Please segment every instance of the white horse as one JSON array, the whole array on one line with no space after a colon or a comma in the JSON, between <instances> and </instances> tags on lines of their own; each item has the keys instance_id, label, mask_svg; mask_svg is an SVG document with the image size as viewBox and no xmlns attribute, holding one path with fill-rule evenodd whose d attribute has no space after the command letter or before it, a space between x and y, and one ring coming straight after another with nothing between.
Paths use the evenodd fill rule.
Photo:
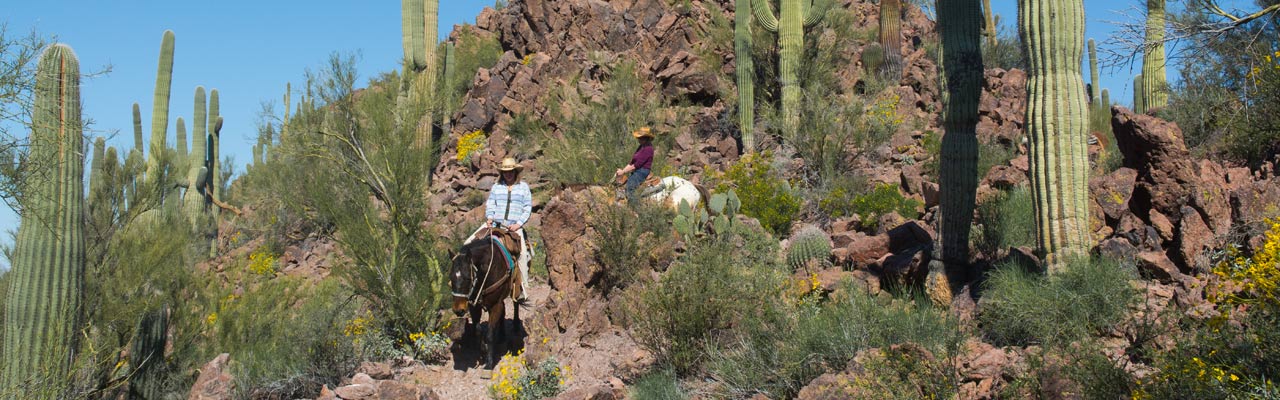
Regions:
<instances>
[{"instance_id":1,"label":"white horse","mask_svg":"<svg viewBox=\"0 0 1280 400\"><path fill-rule=\"evenodd\" d=\"M696 208L704 196L704 189L693 183L677 176L668 176L660 180L658 184L643 189L640 195L651 201L660 202L674 211L679 211L679 204L683 201L688 203L690 207Z\"/></svg>"}]
</instances>

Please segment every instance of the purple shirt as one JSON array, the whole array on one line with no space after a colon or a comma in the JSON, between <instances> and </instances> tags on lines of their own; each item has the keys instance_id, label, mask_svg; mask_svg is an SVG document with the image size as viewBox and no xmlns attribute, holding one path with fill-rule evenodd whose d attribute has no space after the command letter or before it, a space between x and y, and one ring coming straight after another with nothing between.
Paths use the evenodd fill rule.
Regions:
<instances>
[{"instance_id":1,"label":"purple shirt","mask_svg":"<svg viewBox=\"0 0 1280 400\"><path fill-rule=\"evenodd\" d=\"M643 145L638 148L634 154L630 164L637 169L651 169L654 153L654 149L652 145Z\"/></svg>"}]
</instances>

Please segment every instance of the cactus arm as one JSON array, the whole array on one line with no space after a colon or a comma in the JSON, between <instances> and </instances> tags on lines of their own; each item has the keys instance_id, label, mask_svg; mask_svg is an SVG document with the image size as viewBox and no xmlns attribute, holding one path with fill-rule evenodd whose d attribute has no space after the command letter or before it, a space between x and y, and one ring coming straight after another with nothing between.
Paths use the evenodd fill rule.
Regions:
<instances>
[{"instance_id":1,"label":"cactus arm","mask_svg":"<svg viewBox=\"0 0 1280 400\"><path fill-rule=\"evenodd\" d=\"M1088 110L1081 71L1084 47L1085 18L1082 0L1018 0L1020 34L1027 50L1029 64L1028 101L1026 128L1030 141L1029 151L1038 248L1052 273L1061 272L1063 258L1087 254L1090 237L1087 182L1089 173L1086 140L1087 136Z\"/></svg>"},{"instance_id":2,"label":"cactus arm","mask_svg":"<svg viewBox=\"0 0 1280 400\"><path fill-rule=\"evenodd\" d=\"M1111 107L1109 92L1107 89L1102 89L1101 92L1101 97L1102 105L1107 108Z\"/></svg>"},{"instance_id":3,"label":"cactus arm","mask_svg":"<svg viewBox=\"0 0 1280 400\"><path fill-rule=\"evenodd\" d=\"M209 177L210 187L207 191L210 195L206 200L211 203L222 199L221 186L220 143L220 131L223 123L222 118L219 114L219 97L217 89L212 89L209 94L209 108L208 115L210 128L207 132L209 139L207 152L209 155Z\"/></svg>"},{"instance_id":4,"label":"cactus arm","mask_svg":"<svg viewBox=\"0 0 1280 400\"><path fill-rule=\"evenodd\" d=\"M1144 85L1142 74L1139 74L1134 77L1133 89L1134 103L1134 112L1141 114L1146 112L1146 92L1143 87Z\"/></svg>"},{"instance_id":5,"label":"cactus arm","mask_svg":"<svg viewBox=\"0 0 1280 400\"><path fill-rule=\"evenodd\" d=\"M779 29L779 21L776 15L771 8L768 0L751 0L752 12L756 21L767 31L777 33Z\"/></svg>"},{"instance_id":6,"label":"cactus arm","mask_svg":"<svg viewBox=\"0 0 1280 400\"><path fill-rule=\"evenodd\" d=\"M803 28L812 28L822 21L833 4L832 0L812 0L812 4L805 0L799 2L806 8L803 10L804 20Z\"/></svg>"},{"instance_id":7,"label":"cactus arm","mask_svg":"<svg viewBox=\"0 0 1280 400\"><path fill-rule=\"evenodd\" d=\"M176 128L175 126L176 135L175 148L177 156L175 160L175 168L179 170L184 169L185 164L188 153L185 122L182 117L178 117L176 121Z\"/></svg>"},{"instance_id":8,"label":"cactus arm","mask_svg":"<svg viewBox=\"0 0 1280 400\"><path fill-rule=\"evenodd\" d=\"M1100 90L1099 81L1100 79L1097 58L1096 45L1094 39L1088 39L1088 49L1090 68L1090 78L1091 82L1090 103L1098 103L1100 100Z\"/></svg>"},{"instance_id":9,"label":"cactus arm","mask_svg":"<svg viewBox=\"0 0 1280 400\"><path fill-rule=\"evenodd\" d=\"M983 19L976 0L938 0L938 24L942 43L947 95L944 119L945 134L942 140L941 160L939 169L942 250L944 262L968 265L970 229L975 206L978 175L977 167L979 152L976 130L981 89L984 79L984 69L980 46L981 28Z\"/></svg>"}]
</instances>

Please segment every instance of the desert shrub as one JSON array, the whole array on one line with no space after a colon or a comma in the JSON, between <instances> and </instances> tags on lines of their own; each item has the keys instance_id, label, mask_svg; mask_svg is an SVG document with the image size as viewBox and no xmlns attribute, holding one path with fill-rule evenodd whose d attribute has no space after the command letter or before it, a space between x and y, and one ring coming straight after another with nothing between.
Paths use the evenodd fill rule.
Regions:
<instances>
[{"instance_id":1,"label":"desert shrub","mask_svg":"<svg viewBox=\"0 0 1280 400\"><path fill-rule=\"evenodd\" d=\"M1013 247L1024 246L1034 246L1036 236L1034 206L1029 188L1020 186L991 198L979 205L977 223L981 225L975 240L979 249L990 256Z\"/></svg>"},{"instance_id":2,"label":"desert shrub","mask_svg":"<svg viewBox=\"0 0 1280 400\"><path fill-rule=\"evenodd\" d=\"M772 398L787 398L795 396L801 388L832 367L844 366L861 350L903 343L915 343L943 359L954 353L962 338L958 325L944 311L931 308L926 300L910 301L874 297L849 283L845 285L846 297L832 300L805 313L805 301L787 301L766 304L732 334L733 340L715 348L708 366L708 374L723 385L732 397L745 397L754 393L763 393ZM901 360L897 365L911 370L908 360ZM946 398L946 391L940 389L939 398Z\"/></svg>"},{"instance_id":3,"label":"desert shrub","mask_svg":"<svg viewBox=\"0 0 1280 400\"><path fill-rule=\"evenodd\" d=\"M454 76L437 82L452 82L451 86L445 89L448 96L445 101L451 103L456 107L456 103L462 99L473 84L475 75L480 68L492 68L505 52L496 35L477 35L476 30L464 28L458 30L459 34L455 46L455 58L456 68L452 71L448 71ZM437 54L444 55L443 51L439 50Z\"/></svg>"},{"instance_id":4,"label":"desert shrub","mask_svg":"<svg viewBox=\"0 0 1280 400\"><path fill-rule=\"evenodd\" d=\"M1015 150L998 143L982 143L979 150L978 171L980 181L983 176L989 172L994 166L1007 165L1015 156Z\"/></svg>"},{"instance_id":5,"label":"desert shrub","mask_svg":"<svg viewBox=\"0 0 1280 400\"><path fill-rule=\"evenodd\" d=\"M865 399L914 399L949 398L957 394L957 383L954 378L955 369L948 359L941 358L913 343L906 343L885 348L877 349L866 355L860 364L865 368L864 379L850 385L846 388L851 394L850 398Z\"/></svg>"},{"instance_id":6,"label":"desert shrub","mask_svg":"<svg viewBox=\"0 0 1280 400\"><path fill-rule=\"evenodd\" d=\"M920 140L921 146L928 155L933 155L921 164L921 170L924 175L929 176L939 176L938 170L938 166L940 162L942 134L932 130L926 130L923 134Z\"/></svg>"},{"instance_id":7,"label":"desert shrub","mask_svg":"<svg viewBox=\"0 0 1280 400\"><path fill-rule=\"evenodd\" d=\"M1180 327L1186 332L1171 351L1158 355L1155 364L1161 371L1143 384L1139 392L1140 398L1190 398L1213 399L1248 398L1280 398L1280 388L1274 380L1280 373L1280 299L1280 275L1275 266L1280 257L1280 220L1271 220L1262 247L1249 256L1232 246L1212 270L1214 281L1207 290L1207 298L1218 314L1207 320L1185 317Z\"/></svg>"},{"instance_id":8,"label":"desert shrub","mask_svg":"<svg viewBox=\"0 0 1280 400\"><path fill-rule=\"evenodd\" d=\"M488 387L490 398L497 400L527 400L551 398L560 393L570 377L570 369L566 366L562 366L553 358L534 364L525 358L522 350L514 355L506 355L499 363L492 379L494 383Z\"/></svg>"},{"instance_id":9,"label":"desert shrub","mask_svg":"<svg viewBox=\"0 0 1280 400\"><path fill-rule=\"evenodd\" d=\"M774 234L782 235L789 231L793 218L799 211L803 201L771 163L772 153L767 153L746 155L727 169L722 175L715 178L715 191L724 193L734 189L742 203L741 213L759 220L765 228Z\"/></svg>"},{"instance_id":10,"label":"desert shrub","mask_svg":"<svg viewBox=\"0 0 1280 400\"><path fill-rule=\"evenodd\" d=\"M853 175L847 175L829 180L820 188L817 195L818 201L818 210L824 215L834 218L843 218L858 213L852 208L853 198L858 194L867 191L869 186L864 177Z\"/></svg>"},{"instance_id":11,"label":"desert shrub","mask_svg":"<svg viewBox=\"0 0 1280 400\"><path fill-rule=\"evenodd\" d=\"M518 159L529 159L535 154L538 142L544 138L549 130L547 123L527 113L520 113L515 115L506 128L506 133L510 139L505 149Z\"/></svg>"},{"instance_id":12,"label":"desert shrub","mask_svg":"<svg viewBox=\"0 0 1280 400\"><path fill-rule=\"evenodd\" d=\"M774 301L780 295L785 272L777 259L777 244L768 235L743 224L735 224L730 233L722 237L713 237L692 243L688 253L670 266L659 280L633 292L628 301L630 324L638 342L657 357L661 364L670 366L679 374L688 375L700 370L707 356L706 349L726 331Z\"/></svg>"},{"instance_id":13,"label":"desert shrub","mask_svg":"<svg viewBox=\"0 0 1280 400\"><path fill-rule=\"evenodd\" d=\"M632 62L622 62L615 67L605 85L603 104L578 96L574 90L556 94L551 101L557 103L556 107L570 112L560 126L560 133L546 136L541 146L544 152L540 167L552 181L564 184L592 184L603 185L612 182L615 170L627 164L638 145L630 133L643 126L657 127L662 101L661 94L646 92ZM669 148L674 134L655 130L653 170L659 170L665 163L664 151Z\"/></svg>"},{"instance_id":14,"label":"desert shrub","mask_svg":"<svg viewBox=\"0 0 1280 400\"><path fill-rule=\"evenodd\" d=\"M983 295L983 306L978 317L983 333L993 343L1000 345L1027 345L1031 344L1062 345L1102 332L1121 322L1125 317L1128 306L1136 300L1136 292L1128 283L1137 276L1134 270L1122 267L1113 261L1099 258L1092 260L1070 260L1063 272L1047 276L1030 273L1020 266L1006 265L991 272L986 280Z\"/></svg>"},{"instance_id":15,"label":"desert shrub","mask_svg":"<svg viewBox=\"0 0 1280 400\"><path fill-rule=\"evenodd\" d=\"M838 186L830 191L820 202L819 207L823 210L829 210L830 215L837 218L856 214L862 217L862 228L867 229L875 229L878 222L878 217L893 211L907 218L914 218L918 214L916 209L922 205L918 200L904 197L894 184L883 184L868 192L860 193L851 193L848 189Z\"/></svg>"},{"instance_id":16,"label":"desert shrub","mask_svg":"<svg viewBox=\"0 0 1280 400\"><path fill-rule=\"evenodd\" d=\"M1029 64L1021 46L1021 40L1018 36L1016 31L1011 31L1008 25L1000 24L997 29L997 43L993 46L984 38L981 42L981 48L984 67L988 69L999 68L1007 70L1012 69L1021 69L1025 71Z\"/></svg>"},{"instance_id":17,"label":"desert shrub","mask_svg":"<svg viewBox=\"0 0 1280 400\"><path fill-rule=\"evenodd\" d=\"M689 395L681 388L680 383L674 371L667 369L652 371L641 377L631 386L630 394L632 399L641 400L681 400L688 399Z\"/></svg>"},{"instance_id":18,"label":"desert shrub","mask_svg":"<svg viewBox=\"0 0 1280 400\"><path fill-rule=\"evenodd\" d=\"M632 207L625 204L606 204L595 209L589 223L605 242L596 251L596 257L601 266L603 283L599 287L607 294L614 289L624 288L632 284L640 273L656 265L668 263L672 255L671 221L673 217L670 211L661 205L642 201Z\"/></svg>"}]
</instances>

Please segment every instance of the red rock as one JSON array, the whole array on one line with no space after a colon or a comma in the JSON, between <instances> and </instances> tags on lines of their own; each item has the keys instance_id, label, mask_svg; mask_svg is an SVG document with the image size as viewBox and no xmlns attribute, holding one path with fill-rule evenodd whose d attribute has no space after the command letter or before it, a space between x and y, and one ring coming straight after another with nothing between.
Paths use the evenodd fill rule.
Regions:
<instances>
[{"instance_id":1,"label":"red rock","mask_svg":"<svg viewBox=\"0 0 1280 400\"><path fill-rule=\"evenodd\" d=\"M868 265L878 260L885 255L889 253L889 235L884 235L868 236L860 232L854 233L854 240L843 248L848 252L848 261L852 262L855 267Z\"/></svg>"},{"instance_id":2,"label":"red rock","mask_svg":"<svg viewBox=\"0 0 1280 400\"><path fill-rule=\"evenodd\" d=\"M1236 220L1241 223L1258 223L1267 218L1280 217L1280 180L1270 179L1244 184L1231 192L1231 206Z\"/></svg>"},{"instance_id":3,"label":"red rock","mask_svg":"<svg viewBox=\"0 0 1280 400\"><path fill-rule=\"evenodd\" d=\"M1009 166L999 165L992 168L983 179L983 181L993 187L1001 189L1008 190L1025 183L1029 180L1025 173Z\"/></svg>"},{"instance_id":4,"label":"red rock","mask_svg":"<svg viewBox=\"0 0 1280 400\"><path fill-rule=\"evenodd\" d=\"M230 358L229 353L223 353L201 367L199 377L191 389L188 400L226 400L234 398L234 378L230 375L228 365Z\"/></svg>"},{"instance_id":5,"label":"red rock","mask_svg":"<svg viewBox=\"0 0 1280 400\"><path fill-rule=\"evenodd\" d=\"M368 384L355 384L337 388L333 391L338 397L344 400L357 400L376 399L377 391L376 387Z\"/></svg>"},{"instance_id":6,"label":"red rock","mask_svg":"<svg viewBox=\"0 0 1280 400\"><path fill-rule=\"evenodd\" d=\"M1174 239L1174 223L1164 214L1155 210L1151 210L1149 217L1151 226L1155 228L1163 241L1170 241ZM1182 215L1180 211L1178 215Z\"/></svg>"},{"instance_id":7,"label":"red rock","mask_svg":"<svg viewBox=\"0 0 1280 400\"><path fill-rule=\"evenodd\" d=\"M1210 260L1205 252L1215 246L1215 235L1205 223L1198 212L1190 206L1183 206L1183 215L1180 222L1176 244L1181 264L1194 268L1207 270Z\"/></svg>"},{"instance_id":8,"label":"red rock","mask_svg":"<svg viewBox=\"0 0 1280 400\"><path fill-rule=\"evenodd\" d=\"M1137 265L1139 269L1164 282L1171 282L1183 275L1176 265L1162 252L1148 251L1144 251L1137 254Z\"/></svg>"},{"instance_id":9,"label":"red rock","mask_svg":"<svg viewBox=\"0 0 1280 400\"><path fill-rule=\"evenodd\" d=\"M1122 167L1108 174L1092 179L1089 184L1091 196L1095 199L1109 221L1119 221L1129 210L1129 202L1133 194L1134 187L1138 172L1134 169Z\"/></svg>"}]
</instances>

